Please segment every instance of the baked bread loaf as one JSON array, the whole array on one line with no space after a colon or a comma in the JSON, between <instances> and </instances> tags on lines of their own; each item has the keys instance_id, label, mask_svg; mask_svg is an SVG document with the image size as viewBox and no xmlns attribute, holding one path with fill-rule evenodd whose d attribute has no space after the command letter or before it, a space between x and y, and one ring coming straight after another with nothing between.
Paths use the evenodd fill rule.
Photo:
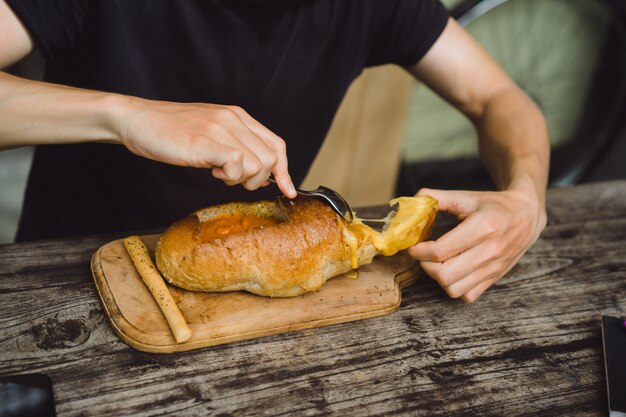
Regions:
<instances>
[{"instance_id":1,"label":"baked bread loaf","mask_svg":"<svg viewBox=\"0 0 626 417\"><path fill-rule=\"evenodd\" d=\"M398 204L397 210L392 213L383 232L376 232L357 218L351 223L339 216L326 204L314 198L300 196L293 200L281 198L276 201L263 201L251 203L231 203L204 208L171 225L161 237L156 247L156 264L161 273L171 284L189 290L214 292L244 290L259 295L274 297L290 297L317 290L329 279L368 263L378 254L391 255L426 238L436 215L437 201L430 197L403 197L390 201L392 205Z\"/></svg>"}]
</instances>

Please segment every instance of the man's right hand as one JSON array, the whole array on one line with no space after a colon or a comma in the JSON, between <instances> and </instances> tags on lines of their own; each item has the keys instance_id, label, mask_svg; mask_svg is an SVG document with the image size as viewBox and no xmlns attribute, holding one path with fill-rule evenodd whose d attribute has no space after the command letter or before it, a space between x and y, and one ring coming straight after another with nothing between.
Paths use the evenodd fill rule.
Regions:
<instances>
[{"instance_id":1,"label":"man's right hand","mask_svg":"<svg viewBox=\"0 0 626 417\"><path fill-rule=\"evenodd\" d=\"M241 184L250 191L263 186L272 172L281 191L292 199L296 193L288 172L287 159L284 141L254 119L239 107L207 104L161 102L25 80L0 72L0 150L17 146L60 143L99 142L122 143L135 154L158 161L183 166L212 168L212 175L230 185ZM0 69L10 66L31 52L35 43L22 23L4 1L0 1Z\"/></svg>"},{"instance_id":2,"label":"man's right hand","mask_svg":"<svg viewBox=\"0 0 626 417\"><path fill-rule=\"evenodd\" d=\"M199 103L177 103L145 100L118 96L112 118L114 128L117 132L123 144L132 152L143 157L175 165L203 168L212 168L212 175L229 185L242 184L247 190L254 190L266 184L269 176L272 172L280 189L286 196L293 198L296 194L292 181L289 175L285 142L239 107Z\"/></svg>"}]
</instances>

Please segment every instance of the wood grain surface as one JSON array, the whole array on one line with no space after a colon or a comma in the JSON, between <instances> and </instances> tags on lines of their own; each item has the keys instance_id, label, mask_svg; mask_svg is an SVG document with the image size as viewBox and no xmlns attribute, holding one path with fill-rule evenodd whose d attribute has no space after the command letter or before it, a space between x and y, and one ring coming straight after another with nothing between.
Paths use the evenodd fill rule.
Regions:
<instances>
[{"instance_id":1,"label":"wood grain surface","mask_svg":"<svg viewBox=\"0 0 626 417\"><path fill-rule=\"evenodd\" d=\"M504 415L527 416L601 416L607 414L599 322L603 314L626 317L626 182L621 181L550 190L548 198L549 221L545 232L519 263L500 283L471 305L450 298L429 278L404 289L400 311L385 316L169 355L158 355L135 351L119 340L106 320L91 278L89 261L97 247L124 234L15 244L0 246L0 374L46 373L52 378L59 416L118 415L308 416L315 415L360 416ZM438 235L452 227L455 221L440 216L435 229Z\"/></svg>"},{"instance_id":2,"label":"wood grain surface","mask_svg":"<svg viewBox=\"0 0 626 417\"><path fill-rule=\"evenodd\" d=\"M91 263L96 288L103 303L104 311L116 333L127 345L142 351L156 353L168 353L184 351L287 332L370 318L390 313L399 309L401 298L401 289L416 281L419 275L419 269L414 259L404 252L389 257L377 256L371 264L359 268L358 280L341 275L330 280L319 290L295 297L279 298L262 297L242 291L218 293L194 292L166 285L192 333L191 339L177 344L170 327L156 301L144 283L121 240L117 239L104 245L96 251ZM141 237L150 254L154 253L159 234Z\"/></svg>"}]
</instances>

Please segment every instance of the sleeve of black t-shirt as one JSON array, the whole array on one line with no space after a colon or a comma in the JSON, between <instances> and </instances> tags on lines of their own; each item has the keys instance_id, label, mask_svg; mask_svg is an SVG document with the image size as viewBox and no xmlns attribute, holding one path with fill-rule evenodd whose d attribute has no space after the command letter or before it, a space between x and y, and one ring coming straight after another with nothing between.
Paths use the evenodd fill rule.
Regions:
<instances>
[{"instance_id":1,"label":"sleeve of black t-shirt","mask_svg":"<svg viewBox=\"0 0 626 417\"><path fill-rule=\"evenodd\" d=\"M73 48L83 31L87 8L88 0L5 0L24 25L32 37L36 47L46 59L50 59Z\"/></svg>"},{"instance_id":2,"label":"sleeve of black t-shirt","mask_svg":"<svg viewBox=\"0 0 626 417\"><path fill-rule=\"evenodd\" d=\"M368 23L366 36L370 37L370 48L366 63L367 66L372 66L390 63L394 63L403 66L409 66L417 63L428 51L442 33L448 20L449 14L445 7L437 0L372 0L367 15Z\"/></svg>"}]
</instances>

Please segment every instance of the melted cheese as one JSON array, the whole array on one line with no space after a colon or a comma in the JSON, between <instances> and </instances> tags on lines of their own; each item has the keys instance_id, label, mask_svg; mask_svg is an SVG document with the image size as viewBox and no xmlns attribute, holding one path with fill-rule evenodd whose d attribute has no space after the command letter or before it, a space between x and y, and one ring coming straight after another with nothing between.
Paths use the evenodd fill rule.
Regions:
<instances>
[{"instance_id":1,"label":"melted cheese","mask_svg":"<svg viewBox=\"0 0 626 417\"><path fill-rule=\"evenodd\" d=\"M367 225L360 219L355 216L350 226L354 231L365 238L369 237L377 251L383 255L389 256L409 247L424 239L429 230L427 230L430 223L431 218L435 216L438 206L438 201L429 196L422 196L418 197L400 197L390 201L390 207L398 203L398 208L396 213L392 218L387 220L388 226L383 232L378 232Z\"/></svg>"},{"instance_id":2,"label":"melted cheese","mask_svg":"<svg viewBox=\"0 0 626 417\"><path fill-rule=\"evenodd\" d=\"M351 252L351 268L358 268L358 248L359 240L357 236L355 235L353 231L348 228L343 228L342 230L343 240L348 246Z\"/></svg>"},{"instance_id":3,"label":"melted cheese","mask_svg":"<svg viewBox=\"0 0 626 417\"><path fill-rule=\"evenodd\" d=\"M351 270L345 273L344 274L345 277L356 280L357 279L358 279L359 274L358 270L354 269Z\"/></svg>"}]
</instances>

